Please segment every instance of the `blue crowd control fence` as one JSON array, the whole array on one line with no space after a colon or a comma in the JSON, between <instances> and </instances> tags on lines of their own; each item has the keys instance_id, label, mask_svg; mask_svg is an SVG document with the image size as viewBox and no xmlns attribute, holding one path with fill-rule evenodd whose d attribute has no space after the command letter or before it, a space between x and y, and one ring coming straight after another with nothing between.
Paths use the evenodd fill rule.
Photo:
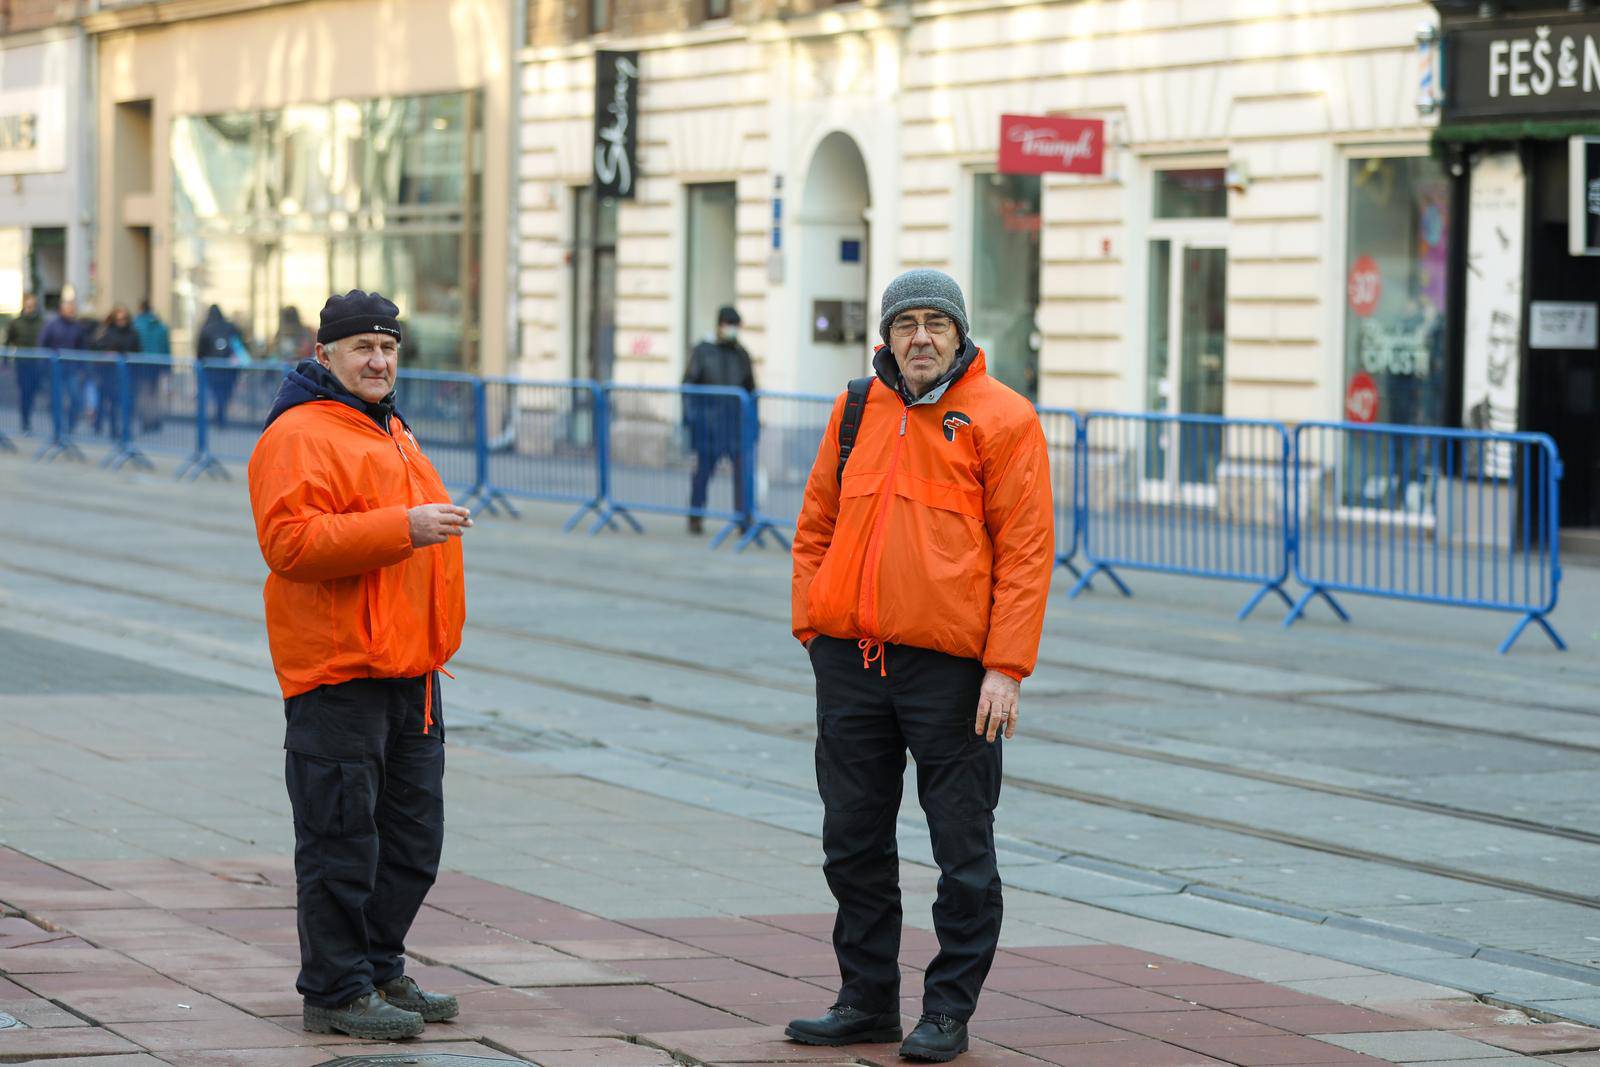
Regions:
<instances>
[{"instance_id":1,"label":"blue crowd control fence","mask_svg":"<svg viewBox=\"0 0 1600 1067\"><path fill-rule=\"evenodd\" d=\"M1038 414L1047 445L1051 473L1056 542L1057 564L1066 568L1078 578L1084 577L1074 561L1081 548L1081 529L1082 505L1078 469L1082 440L1082 422L1077 413L1066 409L1040 408Z\"/></svg>"},{"instance_id":2,"label":"blue crowd control fence","mask_svg":"<svg viewBox=\"0 0 1600 1067\"><path fill-rule=\"evenodd\" d=\"M1245 582L1258 586L1237 616L1245 619L1269 593L1293 604L1284 587L1290 573L1291 516L1289 472L1291 437L1282 423L1211 416L1093 412L1083 417L1077 470L1084 556L1091 565L1070 592L1074 597L1102 573L1126 595L1132 595L1116 571L1130 569Z\"/></svg>"},{"instance_id":3,"label":"blue crowd control fence","mask_svg":"<svg viewBox=\"0 0 1600 1067\"><path fill-rule=\"evenodd\" d=\"M1314 597L1324 598L1341 619L1349 619L1333 593L1363 594L1429 603L1515 612L1521 616L1499 649L1506 653L1530 623L1538 624L1560 650L1567 647L1547 618L1557 605L1560 580L1558 513L1561 464L1554 443L1547 435L1338 423L1302 423L1295 432L1294 499L1299 528L1294 554L1295 577L1306 589L1283 624L1291 626Z\"/></svg>"},{"instance_id":4,"label":"blue crowd control fence","mask_svg":"<svg viewBox=\"0 0 1600 1067\"><path fill-rule=\"evenodd\" d=\"M481 391L479 378L463 373L419 370L400 372L395 387L395 404L413 435L423 447L446 487L476 497L481 479L478 409Z\"/></svg>"},{"instance_id":5,"label":"blue crowd control fence","mask_svg":"<svg viewBox=\"0 0 1600 1067\"><path fill-rule=\"evenodd\" d=\"M129 382L132 394L127 405L131 413L126 452L137 452L138 456L169 455L191 458L199 454L196 367L191 363L174 363L169 357L156 355L128 356Z\"/></svg>"},{"instance_id":6,"label":"blue crowd control fence","mask_svg":"<svg viewBox=\"0 0 1600 1067\"><path fill-rule=\"evenodd\" d=\"M480 457L483 467L477 496L492 513L497 502L512 514L517 514L508 497L576 504L584 507L568 528L589 511L600 512L604 498L600 435L597 431L600 403L599 387L592 381L532 381L508 378L484 379L479 415L482 420Z\"/></svg>"},{"instance_id":7,"label":"blue crowd control fence","mask_svg":"<svg viewBox=\"0 0 1600 1067\"><path fill-rule=\"evenodd\" d=\"M121 437L122 397L118 357L112 354L78 351L61 351L53 354L50 361L50 399L51 435L34 456L35 460L51 460L62 457L83 461L87 459L79 441L101 439L114 446Z\"/></svg>"},{"instance_id":8,"label":"blue crowd control fence","mask_svg":"<svg viewBox=\"0 0 1600 1067\"><path fill-rule=\"evenodd\" d=\"M277 363L240 364L232 362L206 361L198 364L196 406L205 408L205 432L201 464L215 473L227 474L226 463L242 464L247 462L268 416L288 367ZM202 451L197 441L197 454Z\"/></svg>"},{"instance_id":9,"label":"blue crowd control fence","mask_svg":"<svg viewBox=\"0 0 1600 1067\"><path fill-rule=\"evenodd\" d=\"M754 397L739 388L714 386L662 387L608 384L601 387L602 437L607 483L603 509L591 528L592 533L620 519L641 530L631 512L655 512L723 523L711 543L714 549L736 530L756 533L751 514L755 482L752 458L757 443Z\"/></svg>"},{"instance_id":10,"label":"blue crowd control fence","mask_svg":"<svg viewBox=\"0 0 1600 1067\"><path fill-rule=\"evenodd\" d=\"M780 529L791 529L796 525L803 503L806 485L821 441L826 432L836 397L819 394L762 391L755 394L760 416L760 431L755 452L755 528L769 531L780 544L788 543Z\"/></svg>"},{"instance_id":11,"label":"blue crowd control fence","mask_svg":"<svg viewBox=\"0 0 1600 1067\"><path fill-rule=\"evenodd\" d=\"M5 451L17 451L16 437L42 435L50 432L51 356L47 352L30 349L13 349L6 352L0 372L0 436L11 442L10 447L0 446Z\"/></svg>"}]
</instances>

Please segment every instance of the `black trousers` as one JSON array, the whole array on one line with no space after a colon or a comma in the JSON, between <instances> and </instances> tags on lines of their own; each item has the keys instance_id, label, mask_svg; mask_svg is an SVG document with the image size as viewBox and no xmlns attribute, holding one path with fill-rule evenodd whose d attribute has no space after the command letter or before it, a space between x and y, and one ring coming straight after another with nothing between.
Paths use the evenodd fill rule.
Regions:
<instances>
[{"instance_id":1,"label":"black trousers","mask_svg":"<svg viewBox=\"0 0 1600 1067\"><path fill-rule=\"evenodd\" d=\"M433 726L423 733L428 676L405 679L363 679L320 688L286 700L286 783L293 810L296 837L297 919L302 964L296 988L310 1005L336 1008L403 974L404 939L436 877L443 843L444 728L436 684L433 688Z\"/></svg>"},{"instance_id":2,"label":"black trousers","mask_svg":"<svg viewBox=\"0 0 1600 1067\"><path fill-rule=\"evenodd\" d=\"M707 501L709 484L718 465L724 457L732 463L734 483L733 487L735 511L743 516L747 509L744 454L736 441L707 441L696 443L696 464L691 480L690 509L697 511L704 509Z\"/></svg>"},{"instance_id":3,"label":"black trousers","mask_svg":"<svg viewBox=\"0 0 1600 1067\"><path fill-rule=\"evenodd\" d=\"M818 694L816 765L819 789L824 805L824 874L838 905L833 941L841 973L840 1002L870 1012L898 1011L900 969L898 962L902 916L896 831L907 749L916 762L918 797L928 821L934 855L941 872L932 916L940 949L925 973L923 1011L968 1020L996 953L1002 917L1002 895L993 836L993 815L1001 785L1001 741L990 743L973 731L984 668L978 662L911 646L887 645L881 674L877 661L865 668L857 642L819 636L810 647Z\"/></svg>"}]
</instances>

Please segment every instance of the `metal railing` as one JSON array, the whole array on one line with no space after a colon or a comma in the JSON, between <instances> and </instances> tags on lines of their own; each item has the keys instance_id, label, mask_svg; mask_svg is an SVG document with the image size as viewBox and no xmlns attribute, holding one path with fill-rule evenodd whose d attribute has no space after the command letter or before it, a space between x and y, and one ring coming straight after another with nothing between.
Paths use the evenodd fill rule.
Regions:
<instances>
[{"instance_id":1,"label":"metal railing","mask_svg":"<svg viewBox=\"0 0 1600 1067\"><path fill-rule=\"evenodd\" d=\"M1520 618L1499 649L1505 653L1529 625L1539 625L1559 649L1566 646L1549 619L1558 602L1560 457L1547 435L1313 422L1290 429L1281 422L1194 415L1133 414L1040 408L1052 470L1058 563L1078 575L1069 595L1076 597L1100 576L1131 597L1124 572L1142 571L1247 583L1256 588L1237 615L1242 619L1274 593L1288 605L1287 628L1318 598L1348 622L1337 594L1356 594L1518 613ZM721 523L710 545L787 544L837 398L813 394L495 378L440 372L401 372L396 404L444 479L475 512L516 516L513 498L577 504L568 531L592 516L589 533L626 526L642 533L637 512ZM104 440L103 466L152 468L151 454L184 457L176 477L228 476L226 463L247 461L287 368L72 352L10 351L0 367L0 452L26 432L41 440L34 459L87 459L81 444ZM1296 600L1285 589L1291 578L1304 587Z\"/></svg>"},{"instance_id":2,"label":"metal railing","mask_svg":"<svg viewBox=\"0 0 1600 1067\"><path fill-rule=\"evenodd\" d=\"M1547 618L1557 604L1560 577L1558 516L1561 464L1553 441L1547 435L1337 423L1304 423L1295 428L1294 498L1298 535L1293 555L1295 576L1306 588L1283 624L1296 622L1313 598L1323 598L1342 620L1349 618L1332 593L1340 592L1513 612L1522 616L1500 647L1506 652L1531 622L1542 628L1559 649L1566 646Z\"/></svg>"}]
</instances>

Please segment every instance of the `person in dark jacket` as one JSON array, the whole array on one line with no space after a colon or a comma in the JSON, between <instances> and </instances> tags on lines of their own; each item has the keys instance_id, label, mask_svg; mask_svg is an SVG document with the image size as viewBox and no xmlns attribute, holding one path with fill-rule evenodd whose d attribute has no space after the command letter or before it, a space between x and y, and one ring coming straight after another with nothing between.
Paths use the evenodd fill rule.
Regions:
<instances>
[{"instance_id":1,"label":"person in dark jacket","mask_svg":"<svg viewBox=\"0 0 1600 1067\"><path fill-rule=\"evenodd\" d=\"M32 414L37 395L48 368L42 360L28 357L33 353L24 352L15 361L19 413L22 433L30 436L32 432ZM22 310L6 326L5 343L12 350L30 350L36 348L44 325L36 294L29 293L24 296Z\"/></svg>"},{"instance_id":2,"label":"person in dark jacket","mask_svg":"<svg viewBox=\"0 0 1600 1067\"><path fill-rule=\"evenodd\" d=\"M741 441L740 404L736 397L692 395L684 397L684 415L697 461L691 484L689 530L693 534L702 533L709 480L724 455L732 461L734 472L735 508L742 516L747 514L745 459ZM718 311L715 337L699 342L692 351L683 380L684 385L736 387L752 393L756 387L750 355L737 340L741 318L735 308L726 305Z\"/></svg>"},{"instance_id":3,"label":"person in dark jacket","mask_svg":"<svg viewBox=\"0 0 1600 1067\"><path fill-rule=\"evenodd\" d=\"M121 414L119 370L116 364L106 363L95 366L93 377L97 387L97 394L93 417L93 431L98 434L104 427L109 435L116 436L120 425ZM141 340L132 323L130 312L125 305L116 304L93 339L94 349L104 353L124 356L141 352Z\"/></svg>"},{"instance_id":4,"label":"person in dark jacket","mask_svg":"<svg viewBox=\"0 0 1600 1067\"><path fill-rule=\"evenodd\" d=\"M213 400L213 421L219 427L225 424L229 402L237 380L235 348L235 341L243 344L238 329L223 315L218 305L212 304L197 336L196 357L204 366L207 376L208 388Z\"/></svg>"},{"instance_id":5,"label":"person in dark jacket","mask_svg":"<svg viewBox=\"0 0 1600 1067\"><path fill-rule=\"evenodd\" d=\"M162 376L169 370L172 350L169 329L146 299L140 301L139 314L133 318L133 328L138 333L140 344L139 352L144 358L132 370L131 377L135 393L134 402L137 423L143 432L151 432L161 427L160 398Z\"/></svg>"},{"instance_id":6,"label":"person in dark jacket","mask_svg":"<svg viewBox=\"0 0 1600 1067\"><path fill-rule=\"evenodd\" d=\"M57 314L48 321L41 331L38 340L38 348L54 350L54 354L68 356L92 349L92 325L78 318L75 298L64 297L59 304ZM75 428L83 407L87 383L81 371L68 369L64 376L67 401L66 419L69 430Z\"/></svg>"}]
</instances>

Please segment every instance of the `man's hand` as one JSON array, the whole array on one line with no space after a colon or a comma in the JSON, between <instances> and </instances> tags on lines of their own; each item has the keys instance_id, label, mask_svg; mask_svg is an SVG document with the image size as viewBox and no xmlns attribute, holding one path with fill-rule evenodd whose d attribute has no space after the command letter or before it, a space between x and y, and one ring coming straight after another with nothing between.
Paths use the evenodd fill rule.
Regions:
<instances>
[{"instance_id":1,"label":"man's hand","mask_svg":"<svg viewBox=\"0 0 1600 1067\"><path fill-rule=\"evenodd\" d=\"M419 548L442 543L452 537L460 537L464 529L473 525L469 509L452 504L426 504L410 508L407 512L412 546Z\"/></svg>"},{"instance_id":2,"label":"man's hand","mask_svg":"<svg viewBox=\"0 0 1600 1067\"><path fill-rule=\"evenodd\" d=\"M986 736L986 740L992 743L1003 728L1005 738L1010 739L1015 733L1019 713L1020 683L1004 673L988 669L981 685L976 717L975 732Z\"/></svg>"}]
</instances>

